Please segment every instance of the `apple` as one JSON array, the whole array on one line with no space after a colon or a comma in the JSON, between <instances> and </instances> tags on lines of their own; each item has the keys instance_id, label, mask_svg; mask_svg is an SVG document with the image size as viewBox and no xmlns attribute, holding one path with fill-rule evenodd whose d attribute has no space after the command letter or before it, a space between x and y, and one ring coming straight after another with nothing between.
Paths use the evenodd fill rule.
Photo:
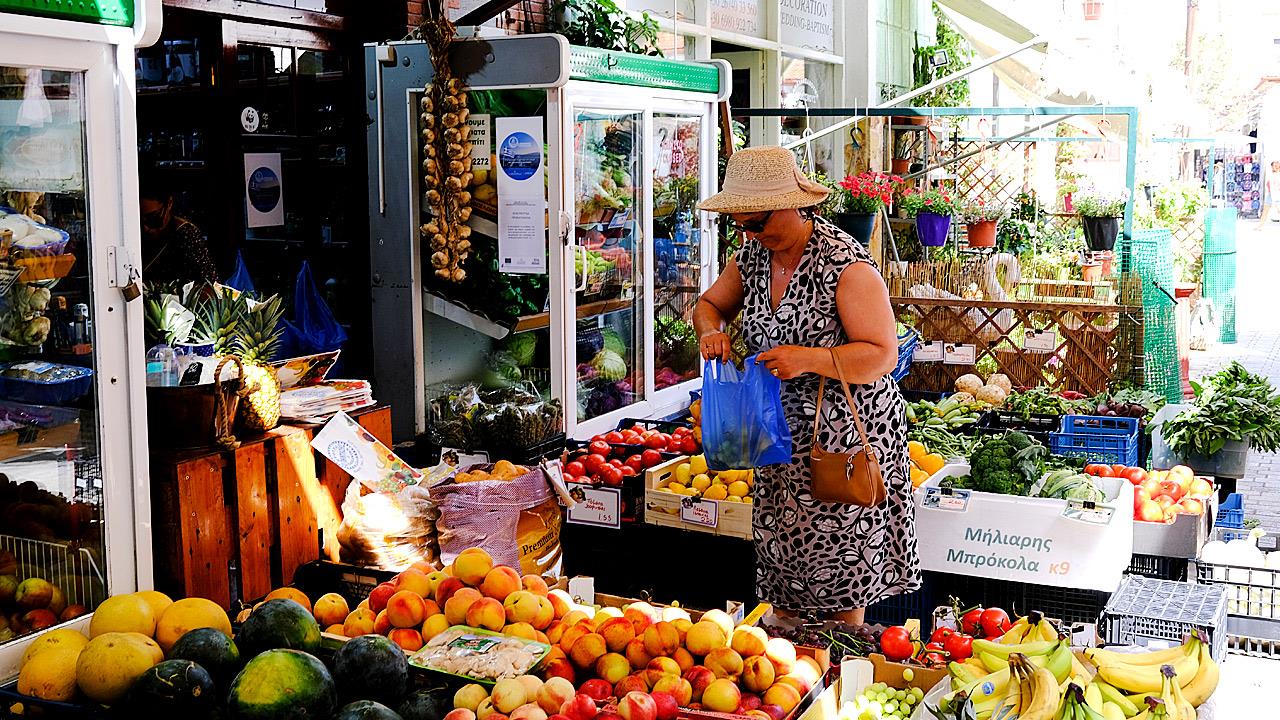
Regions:
<instances>
[{"instance_id":1,"label":"apple","mask_svg":"<svg viewBox=\"0 0 1280 720\"><path fill-rule=\"evenodd\" d=\"M1181 499L1186 491L1186 487L1170 479L1166 479L1159 482L1160 492L1155 494L1161 494L1169 496L1175 502Z\"/></svg>"},{"instance_id":2,"label":"apple","mask_svg":"<svg viewBox=\"0 0 1280 720\"><path fill-rule=\"evenodd\" d=\"M567 716L569 720L594 720L599 713L599 709L595 700L587 694L580 692L562 705L560 714Z\"/></svg>"},{"instance_id":3,"label":"apple","mask_svg":"<svg viewBox=\"0 0 1280 720\"><path fill-rule=\"evenodd\" d=\"M1198 499L1205 499L1209 497L1213 494L1213 485L1209 480L1203 477L1196 477L1191 483L1187 491L1188 496Z\"/></svg>"},{"instance_id":4,"label":"apple","mask_svg":"<svg viewBox=\"0 0 1280 720\"><path fill-rule=\"evenodd\" d=\"M1184 497L1177 507L1181 513L1196 515L1202 515L1204 512L1204 505L1202 501L1191 497Z\"/></svg>"},{"instance_id":5,"label":"apple","mask_svg":"<svg viewBox=\"0 0 1280 720\"><path fill-rule=\"evenodd\" d=\"M602 703L608 700L612 696L613 686L608 682L602 679L594 678L584 682L579 688L579 693L584 694L591 698L598 703Z\"/></svg>"},{"instance_id":6,"label":"apple","mask_svg":"<svg viewBox=\"0 0 1280 720\"><path fill-rule=\"evenodd\" d=\"M1137 515L1137 519L1147 522L1163 522L1164 518L1163 509L1156 501L1148 500L1143 502L1138 511Z\"/></svg>"}]
</instances>

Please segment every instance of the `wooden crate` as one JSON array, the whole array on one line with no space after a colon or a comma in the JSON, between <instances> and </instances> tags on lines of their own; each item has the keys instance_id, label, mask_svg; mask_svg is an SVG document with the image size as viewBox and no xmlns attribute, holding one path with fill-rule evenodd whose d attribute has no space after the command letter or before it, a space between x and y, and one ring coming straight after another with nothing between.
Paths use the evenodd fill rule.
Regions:
<instances>
[{"instance_id":1,"label":"wooden crate","mask_svg":"<svg viewBox=\"0 0 1280 720\"><path fill-rule=\"evenodd\" d=\"M153 543L156 588L179 597L196 596L208 598L228 608L238 601L262 597L272 589L288 584L298 566L319 558L338 560L337 531L342 519L340 510L350 476L315 452L309 444L318 426L281 426L265 434L244 440L236 450L158 451L151 453ZM390 443L390 407L381 406L351 413L360 424L385 443Z\"/></svg>"},{"instance_id":2,"label":"wooden crate","mask_svg":"<svg viewBox=\"0 0 1280 720\"><path fill-rule=\"evenodd\" d=\"M645 504L644 521L651 524L750 540L752 536L752 516L753 506L749 504L723 501L701 500L666 492L658 489L663 482L671 479L678 465L690 459L681 456L650 468L645 473ZM682 507L696 502L707 503L715 505L716 523L714 527L682 520Z\"/></svg>"}]
</instances>

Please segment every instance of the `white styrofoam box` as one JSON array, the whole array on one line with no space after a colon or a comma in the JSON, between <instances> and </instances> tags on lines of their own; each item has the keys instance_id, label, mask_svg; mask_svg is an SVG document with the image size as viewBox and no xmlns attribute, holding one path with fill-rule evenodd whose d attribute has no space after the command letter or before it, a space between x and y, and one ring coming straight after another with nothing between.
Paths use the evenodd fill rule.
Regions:
<instances>
[{"instance_id":1,"label":"white styrofoam box","mask_svg":"<svg viewBox=\"0 0 1280 720\"><path fill-rule=\"evenodd\" d=\"M1051 586L1113 592L1131 561L1133 542L1133 494L1127 481L1115 478L1101 487L1107 497L1102 514L1072 511L1069 501L958 490L954 497L943 496L937 490L944 479L970 474L967 463L946 464L915 491L917 541L922 569Z\"/></svg>"}]
</instances>

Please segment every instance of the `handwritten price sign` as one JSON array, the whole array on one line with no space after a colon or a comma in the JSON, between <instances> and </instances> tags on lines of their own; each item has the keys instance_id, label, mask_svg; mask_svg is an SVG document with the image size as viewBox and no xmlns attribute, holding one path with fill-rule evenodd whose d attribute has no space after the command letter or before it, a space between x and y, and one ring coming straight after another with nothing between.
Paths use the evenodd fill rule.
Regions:
<instances>
[{"instance_id":1,"label":"handwritten price sign","mask_svg":"<svg viewBox=\"0 0 1280 720\"><path fill-rule=\"evenodd\" d=\"M570 486L572 495L577 502L567 510L567 522L571 523L616 529L620 529L621 521L620 517L621 503L620 490L615 488L601 488L575 484Z\"/></svg>"}]
</instances>

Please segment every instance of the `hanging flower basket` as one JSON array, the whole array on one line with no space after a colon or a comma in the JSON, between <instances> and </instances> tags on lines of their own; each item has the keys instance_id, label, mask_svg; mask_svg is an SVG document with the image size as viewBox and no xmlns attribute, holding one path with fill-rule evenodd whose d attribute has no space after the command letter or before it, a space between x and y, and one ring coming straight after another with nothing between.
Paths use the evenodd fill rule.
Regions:
<instances>
[{"instance_id":1,"label":"hanging flower basket","mask_svg":"<svg viewBox=\"0 0 1280 720\"><path fill-rule=\"evenodd\" d=\"M836 214L836 223L838 227L848 233L864 246L869 246L875 223L876 215L869 213L852 213L842 212Z\"/></svg>"},{"instance_id":2,"label":"hanging flower basket","mask_svg":"<svg viewBox=\"0 0 1280 720\"><path fill-rule=\"evenodd\" d=\"M1087 245L1091 251L1111 251L1114 247L1119 231L1120 217L1098 217L1081 215L1080 221L1083 228Z\"/></svg>"},{"instance_id":3,"label":"hanging flower basket","mask_svg":"<svg viewBox=\"0 0 1280 720\"><path fill-rule=\"evenodd\" d=\"M917 235L922 245L928 247L940 247L946 244L952 217L948 215L940 215L932 212L923 211L916 214L916 227Z\"/></svg>"},{"instance_id":4,"label":"hanging flower basket","mask_svg":"<svg viewBox=\"0 0 1280 720\"><path fill-rule=\"evenodd\" d=\"M971 248L981 248L994 247L996 242L997 221L993 220L982 220L966 224L968 240L968 246Z\"/></svg>"}]
</instances>

